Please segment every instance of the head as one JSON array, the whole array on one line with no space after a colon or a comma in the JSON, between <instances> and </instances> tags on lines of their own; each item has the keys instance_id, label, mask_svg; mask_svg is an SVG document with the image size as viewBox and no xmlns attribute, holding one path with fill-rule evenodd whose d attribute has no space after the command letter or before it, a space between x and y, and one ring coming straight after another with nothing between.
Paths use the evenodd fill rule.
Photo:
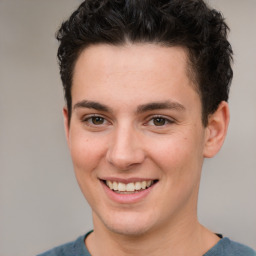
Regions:
<instances>
[{"instance_id":1,"label":"head","mask_svg":"<svg viewBox=\"0 0 256 256\"><path fill-rule=\"evenodd\" d=\"M67 139L78 183L93 212L95 230L101 229L125 235L140 235L158 232L175 227L180 232L182 227L184 234L196 221L198 192L203 161L204 157L211 157L217 153L221 146L225 137L229 117L227 104L229 85L232 75L230 64L232 50L226 39L227 27L220 14L208 8L203 1L195 0L150 1L142 0L86 0L61 27L57 36L60 41L59 55L61 73L67 104L64 114Z\"/></svg>"},{"instance_id":2,"label":"head","mask_svg":"<svg viewBox=\"0 0 256 256\"><path fill-rule=\"evenodd\" d=\"M188 1L180 0L159 1L145 0L128 0L124 1L114 0L86 0L79 7L61 27L57 33L57 38L60 42L58 53L58 57L60 66L60 72L65 94L69 120L72 114L72 97L71 92L74 68L77 60L81 52L86 48L92 45L105 44L120 46L131 43L150 43L165 46L181 46L187 51L188 57L187 69L188 75L193 82L200 97L202 105L202 122L205 127L207 124L209 115L215 112L221 101L228 101L229 89L233 74L231 66L232 56L232 50L227 38L228 27L225 22L221 14L215 10L211 9L201 0L192 0Z\"/></svg>"}]
</instances>

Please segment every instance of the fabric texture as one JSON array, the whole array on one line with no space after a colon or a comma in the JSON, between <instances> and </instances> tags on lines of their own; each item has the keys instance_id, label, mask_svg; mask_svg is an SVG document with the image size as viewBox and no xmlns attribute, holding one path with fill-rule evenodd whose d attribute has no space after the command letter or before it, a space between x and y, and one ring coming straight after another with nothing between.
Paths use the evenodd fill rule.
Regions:
<instances>
[{"instance_id":1,"label":"fabric texture","mask_svg":"<svg viewBox=\"0 0 256 256\"><path fill-rule=\"evenodd\" d=\"M90 232L83 236L81 236L76 240L54 248L44 253L37 255L40 256L91 256L86 247L84 242L86 237L92 232Z\"/></svg>"},{"instance_id":2,"label":"fabric texture","mask_svg":"<svg viewBox=\"0 0 256 256\"><path fill-rule=\"evenodd\" d=\"M239 243L233 241L226 237L224 237L213 247L205 254L202 256L256 256L256 252L252 249L246 246ZM85 239L92 231L85 235L80 237L76 240L74 242L70 242L52 249L42 254L37 255L40 256L91 256L85 245L84 241Z\"/></svg>"},{"instance_id":3,"label":"fabric texture","mask_svg":"<svg viewBox=\"0 0 256 256\"><path fill-rule=\"evenodd\" d=\"M224 237L213 247L206 253L202 256L256 256L256 252L252 249L249 247L239 243L233 241L226 237Z\"/></svg>"}]
</instances>

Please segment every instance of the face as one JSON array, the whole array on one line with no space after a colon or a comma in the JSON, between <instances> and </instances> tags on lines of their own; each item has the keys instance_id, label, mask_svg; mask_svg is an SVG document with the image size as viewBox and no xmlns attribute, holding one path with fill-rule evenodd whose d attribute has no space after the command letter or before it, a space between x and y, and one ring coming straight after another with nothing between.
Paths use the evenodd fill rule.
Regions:
<instances>
[{"instance_id":1,"label":"face","mask_svg":"<svg viewBox=\"0 0 256 256\"><path fill-rule=\"evenodd\" d=\"M89 47L82 52L77 61L74 71L72 90L72 113L69 127L67 119L67 111L63 110L66 121L66 134L76 176L82 192L92 208L95 228L103 228L111 232L128 235L137 235L166 228L195 218L196 214L197 197L205 144L205 129L202 124L201 116L202 112L200 98L187 74L187 58L186 51L179 47L166 47L149 44L133 44L122 46L97 45Z\"/></svg>"}]
</instances>

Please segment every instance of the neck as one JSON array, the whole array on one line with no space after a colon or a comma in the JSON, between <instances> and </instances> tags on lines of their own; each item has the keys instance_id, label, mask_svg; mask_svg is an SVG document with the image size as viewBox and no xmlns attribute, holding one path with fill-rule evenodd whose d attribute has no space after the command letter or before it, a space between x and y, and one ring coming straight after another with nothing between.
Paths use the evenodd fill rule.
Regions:
<instances>
[{"instance_id":1,"label":"neck","mask_svg":"<svg viewBox=\"0 0 256 256\"><path fill-rule=\"evenodd\" d=\"M145 255L151 256L162 255L173 255L177 256L186 255L195 256L202 255L205 253L218 242L219 238L214 234L199 224L196 217L192 218L186 218L182 221L175 220L169 225L157 230L153 230L144 234L132 236L122 235L124 234L118 234L108 230L105 226L101 225L99 220L94 215L94 232L90 234L86 241L86 245L92 255L96 256L101 255L107 255L105 256L116 255L125 256L132 255L136 255L140 256Z\"/></svg>"}]
</instances>

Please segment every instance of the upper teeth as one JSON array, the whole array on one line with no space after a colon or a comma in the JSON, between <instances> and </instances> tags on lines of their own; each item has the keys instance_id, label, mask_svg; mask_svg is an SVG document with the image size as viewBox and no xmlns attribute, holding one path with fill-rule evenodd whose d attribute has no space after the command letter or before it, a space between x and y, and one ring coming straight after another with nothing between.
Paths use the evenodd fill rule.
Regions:
<instances>
[{"instance_id":1,"label":"upper teeth","mask_svg":"<svg viewBox=\"0 0 256 256\"><path fill-rule=\"evenodd\" d=\"M147 181L137 182L125 184L120 182L113 181L106 181L107 186L111 189L116 191L125 192L132 192L136 191L150 187L153 183L152 179L151 181Z\"/></svg>"}]
</instances>

